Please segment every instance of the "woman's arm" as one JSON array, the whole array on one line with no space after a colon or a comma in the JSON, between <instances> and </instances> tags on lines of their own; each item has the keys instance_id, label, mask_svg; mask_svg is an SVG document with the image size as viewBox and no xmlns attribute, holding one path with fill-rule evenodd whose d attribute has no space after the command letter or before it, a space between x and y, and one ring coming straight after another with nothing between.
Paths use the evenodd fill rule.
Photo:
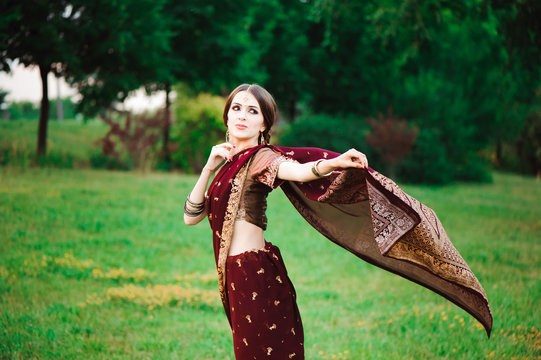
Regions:
<instances>
[{"instance_id":1,"label":"woman's arm","mask_svg":"<svg viewBox=\"0 0 541 360\"><path fill-rule=\"evenodd\" d=\"M362 153L354 149L351 149L335 158L326 160L319 161L316 169L319 174L324 175L328 174L338 168L364 168L368 167L368 162L366 156ZM314 173L313 168L316 162L310 162L302 164L284 161L279 166L277 177L283 180L302 182L308 182L321 178Z\"/></svg>"},{"instance_id":2,"label":"woman's arm","mask_svg":"<svg viewBox=\"0 0 541 360\"><path fill-rule=\"evenodd\" d=\"M190 200L185 203L185 207L189 210L184 212L184 221L186 225L194 225L198 223L207 216L206 208L199 215L190 215L190 212L196 211L199 209L190 204L190 202L196 204L203 204L205 201L205 192L209 181L216 168L221 164L224 159L230 159L230 152L234 146L228 143L213 146L211 153L207 162L203 169L199 178L191 192L188 196Z\"/></svg>"}]
</instances>

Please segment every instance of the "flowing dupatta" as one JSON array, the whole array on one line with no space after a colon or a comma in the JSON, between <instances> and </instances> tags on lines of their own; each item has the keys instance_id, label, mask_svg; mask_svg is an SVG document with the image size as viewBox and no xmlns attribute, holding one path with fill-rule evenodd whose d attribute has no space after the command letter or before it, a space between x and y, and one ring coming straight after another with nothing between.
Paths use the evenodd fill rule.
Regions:
<instances>
[{"instance_id":1,"label":"flowing dupatta","mask_svg":"<svg viewBox=\"0 0 541 360\"><path fill-rule=\"evenodd\" d=\"M450 241L434 211L404 192L390 179L370 168L366 170L353 168L333 172L330 176L304 183L287 181L277 183L297 210L313 227L330 240L369 263L413 281L441 295L465 310L482 323L489 337L492 327L492 317L486 294L478 280ZM252 156L264 146L260 145L246 150L236 155L219 170L209 188L207 198L208 216L212 231L215 257L218 273L220 293L228 319L230 315L225 286L225 261L229 252L239 200ZM285 157L301 163L337 157L338 153L316 148L296 148L269 146L273 150Z\"/></svg>"}]
</instances>

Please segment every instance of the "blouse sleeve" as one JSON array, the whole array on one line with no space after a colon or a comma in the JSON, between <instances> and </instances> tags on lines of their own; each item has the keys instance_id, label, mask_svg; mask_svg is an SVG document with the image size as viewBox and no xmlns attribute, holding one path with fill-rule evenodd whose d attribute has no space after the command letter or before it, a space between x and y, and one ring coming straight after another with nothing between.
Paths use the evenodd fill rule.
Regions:
<instances>
[{"instance_id":1,"label":"blouse sleeve","mask_svg":"<svg viewBox=\"0 0 541 360\"><path fill-rule=\"evenodd\" d=\"M293 161L276 152L269 148L263 148L254 155L251 167L250 175L254 180L262 183L274 189L280 186L284 182L281 180L277 180L276 177L280 164L284 161Z\"/></svg>"}]
</instances>

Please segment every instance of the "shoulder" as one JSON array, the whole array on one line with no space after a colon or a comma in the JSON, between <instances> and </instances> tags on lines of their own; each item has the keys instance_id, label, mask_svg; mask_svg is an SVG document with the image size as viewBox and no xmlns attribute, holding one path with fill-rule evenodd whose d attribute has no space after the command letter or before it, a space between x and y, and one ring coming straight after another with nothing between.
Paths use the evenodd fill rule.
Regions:
<instances>
[{"instance_id":1,"label":"shoulder","mask_svg":"<svg viewBox=\"0 0 541 360\"><path fill-rule=\"evenodd\" d=\"M258 150L254 155L250 169L250 176L255 180L274 188L279 185L275 181L278 170L281 163L289 160L279 152L272 149L272 148L265 146Z\"/></svg>"}]
</instances>

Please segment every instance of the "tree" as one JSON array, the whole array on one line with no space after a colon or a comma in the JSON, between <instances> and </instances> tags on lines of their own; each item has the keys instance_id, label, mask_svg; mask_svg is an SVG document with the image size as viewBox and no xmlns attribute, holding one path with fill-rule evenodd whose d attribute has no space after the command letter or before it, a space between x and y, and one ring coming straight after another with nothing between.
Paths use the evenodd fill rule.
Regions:
<instances>
[{"instance_id":1,"label":"tree","mask_svg":"<svg viewBox=\"0 0 541 360\"><path fill-rule=\"evenodd\" d=\"M162 1L140 0L124 0L120 2L71 0L38 1L26 0L9 0L3 6L3 16L0 22L0 70L9 70L9 62L17 60L25 66L37 66L40 72L43 95L41 100L37 152L38 157L45 155L49 106L47 76L51 72L64 77L78 88L82 95L81 108L87 115L108 106L114 100L123 100L131 90L135 89L151 79L160 63L160 49L166 48L168 39L165 25L160 20ZM146 46L148 51L142 55L142 50Z\"/></svg>"},{"instance_id":2,"label":"tree","mask_svg":"<svg viewBox=\"0 0 541 360\"><path fill-rule=\"evenodd\" d=\"M3 6L3 16L0 25L1 40L0 44L0 70L9 71L9 61L17 60L25 66L38 66L42 84L42 95L39 124L37 148L37 156L40 157L45 154L49 105L47 76L52 71L62 70L57 64L73 62L73 50L70 46L72 35L76 28L75 23L79 21L80 8L74 6L67 1L25 1L7 0Z\"/></svg>"}]
</instances>

